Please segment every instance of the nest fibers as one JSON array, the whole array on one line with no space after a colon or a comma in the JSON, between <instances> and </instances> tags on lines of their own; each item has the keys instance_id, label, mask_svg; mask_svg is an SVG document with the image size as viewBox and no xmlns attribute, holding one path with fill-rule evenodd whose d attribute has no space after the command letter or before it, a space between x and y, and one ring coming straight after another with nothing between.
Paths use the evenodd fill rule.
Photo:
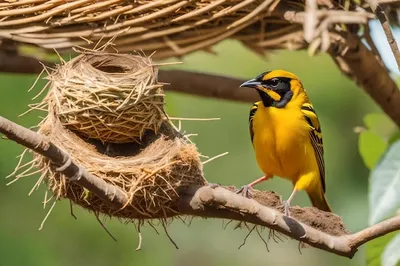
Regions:
<instances>
[{"instance_id":1,"label":"nest fibers","mask_svg":"<svg viewBox=\"0 0 400 266\"><path fill-rule=\"evenodd\" d=\"M57 199L66 198L83 207L99 213L130 219L163 218L174 216L177 210L172 207L178 198L177 189L190 185L203 185L207 182L203 177L202 167L196 147L177 131L170 122L161 116L162 90L160 86L146 86L156 80L156 72L149 64L149 58L95 52L83 55L67 63L60 65L50 77L52 85L47 95L39 106L47 106L48 116L40 123L38 132L46 136L57 146L69 154L74 162L86 168L89 172L118 187L128 195L130 201L123 209L116 211L103 203L101 199L80 186L70 182L61 174L55 168L46 157L34 153L34 160L26 165L18 166L16 170L27 167L17 178L39 172L30 170L38 167L42 174L34 188L37 188L44 180ZM134 136L127 133L130 128L143 128L143 118L152 117L151 124L157 126L158 130L151 129L143 132L140 140L125 142ZM114 141L120 135L125 143L104 143L99 136L114 136ZM92 135L84 125L90 126L93 132L101 127L103 133ZM123 134L118 134L121 130L116 131L115 128L124 128ZM111 66L115 69L110 73L103 70L109 71ZM126 69L126 74L119 72ZM128 68L127 63L134 65ZM142 117L140 121L135 115ZM125 112L118 113L120 109ZM78 74L78 69L83 72Z\"/></svg>"},{"instance_id":2,"label":"nest fibers","mask_svg":"<svg viewBox=\"0 0 400 266\"><path fill-rule=\"evenodd\" d=\"M72 47L81 46L92 48L99 43L103 44L106 40L116 36L115 47L119 52L128 52L139 49L150 54L156 50L155 58L162 59L177 56L182 56L197 50L209 51L214 44L229 38L238 40L254 51L259 52L275 49L299 49L307 47L307 43L313 42L313 47L326 49L330 43L329 33L334 29L335 24L367 24L368 20L374 17L365 1L339 0L310 1L300 0L200 0L193 1L183 0L143 0L139 1L123 0L101 1L94 0L66 1L42 0L40 1L7 1L0 3L0 37L22 43L33 44L52 51L71 50ZM378 0L379 3L397 1ZM354 34L359 31L356 27ZM395 6L393 10L399 10Z\"/></svg>"},{"instance_id":3,"label":"nest fibers","mask_svg":"<svg viewBox=\"0 0 400 266\"><path fill-rule=\"evenodd\" d=\"M75 58L63 65L58 66L50 77L55 111L62 125L87 137L97 139L103 142L120 143L130 142L141 139L146 130L158 131L164 117L162 85L157 83L157 68L152 63L150 58L136 55L97 53L86 53Z\"/></svg>"}]
</instances>

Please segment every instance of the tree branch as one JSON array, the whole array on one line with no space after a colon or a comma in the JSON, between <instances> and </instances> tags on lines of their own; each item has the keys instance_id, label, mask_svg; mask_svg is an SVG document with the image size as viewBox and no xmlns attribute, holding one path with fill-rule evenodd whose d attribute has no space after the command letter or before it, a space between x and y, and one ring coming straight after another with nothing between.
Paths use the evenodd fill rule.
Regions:
<instances>
[{"instance_id":1,"label":"tree branch","mask_svg":"<svg viewBox=\"0 0 400 266\"><path fill-rule=\"evenodd\" d=\"M106 203L117 210L124 206L123 202L127 202L127 196L123 191L86 171L84 168L74 163L69 155L57 147L43 136L35 132L14 123L0 116L0 132L4 134L7 138L16 142L50 159L54 165L58 167L57 170L70 180L94 193Z\"/></svg>"},{"instance_id":2,"label":"tree branch","mask_svg":"<svg viewBox=\"0 0 400 266\"><path fill-rule=\"evenodd\" d=\"M193 189L182 195L179 205L181 213L197 216L213 218L222 218L246 222L270 228L297 240L308 244L313 247L327 251L345 257L352 258L360 246L367 242L391 232L400 230L400 216L394 217L350 235L333 236L317 230L307 225L270 208L264 206L254 200L245 198L237 194L223 188L200 187L196 190Z\"/></svg>"},{"instance_id":3,"label":"tree branch","mask_svg":"<svg viewBox=\"0 0 400 266\"><path fill-rule=\"evenodd\" d=\"M343 73L353 80L369 94L388 116L400 127L400 90L394 81L390 76L385 66L375 55L375 54L366 47L357 36L351 34L346 32L340 32L333 36L336 40L336 44L329 50L329 54L331 55L335 62Z\"/></svg>"},{"instance_id":4,"label":"tree branch","mask_svg":"<svg viewBox=\"0 0 400 266\"><path fill-rule=\"evenodd\" d=\"M337 236L329 235L295 219L286 216L275 209L266 206L252 199L248 199L221 187L213 188L209 186L201 187L192 186L179 191L180 199L175 205L182 215L188 215L213 218L220 218L241 221L270 228L317 248L339 255L351 258L356 253L359 246L375 238L400 229L400 216L389 219L351 235L344 234ZM0 116L0 132L4 134L10 139L50 159L69 180L84 187L98 196L107 204L115 208L120 208L128 202L126 194L120 189L89 173L82 167L71 161L70 156L58 148L39 134L16 124ZM330 213L326 213L318 210L319 214L335 217ZM315 215L312 222L316 221L319 215Z\"/></svg>"},{"instance_id":5,"label":"tree branch","mask_svg":"<svg viewBox=\"0 0 400 266\"><path fill-rule=\"evenodd\" d=\"M206 97L219 98L227 100L232 100L246 102L253 102L258 101L258 95L254 90L250 90L246 88L239 87L240 84L244 82L244 80L230 77L214 75L213 74L192 72L179 70L159 70L159 81L171 84L164 88L168 90Z\"/></svg>"},{"instance_id":6,"label":"tree branch","mask_svg":"<svg viewBox=\"0 0 400 266\"><path fill-rule=\"evenodd\" d=\"M19 55L17 53L13 53L8 51L0 50L0 72L17 73L24 74L39 73L43 70L43 66L36 58ZM46 62L42 62L48 66L54 65L54 63Z\"/></svg>"},{"instance_id":7,"label":"tree branch","mask_svg":"<svg viewBox=\"0 0 400 266\"><path fill-rule=\"evenodd\" d=\"M392 51L393 54L397 63L398 68L400 71L400 52L395 38L391 30L389 21L384 11L379 4L379 0L366 0L366 1L373 11L380 22L385 34Z\"/></svg>"}]
</instances>

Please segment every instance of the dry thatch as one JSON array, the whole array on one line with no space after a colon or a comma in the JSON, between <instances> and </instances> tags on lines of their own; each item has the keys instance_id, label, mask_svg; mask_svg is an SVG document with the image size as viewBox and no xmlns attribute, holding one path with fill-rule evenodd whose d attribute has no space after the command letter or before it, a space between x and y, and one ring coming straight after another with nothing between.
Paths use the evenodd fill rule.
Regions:
<instances>
[{"instance_id":1,"label":"dry thatch","mask_svg":"<svg viewBox=\"0 0 400 266\"><path fill-rule=\"evenodd\" d=\"M157 71L149 70L149 58L144 57L98 52L88 52L67 63L58 66L50 77L51 88L42 102L34 108L47 108L48 115L40 124L38 132L48 137L51 142L71 156L72 160L94 175L119 188L128 195L129 201L122 209L116 210L103 202L100 198L81 187L67 180L46 157L36 154L33 161L22 166L29 168L22 171L23 176L36 173L38 167L42 173L35 187L45 181L56 199L68 198L78 205L98 213L129 219L164 218L176 215L176 207L172 207L179 197L176 190L191 185L205 185L206 181L203 176L202 167L196 147L185 137L179 133L166 117L161 115L162 101L157 101L156 109L149 98L162 95L162 88L154 85L147 86L149 80L157 81ZM142 135L134 137L128 134L130 127L134 133L136 128L143 128L143 118L153 117L150 124L157 125L157 130L153 128L137 131ZM113 136L112 140L119 143L104 142L105 136ZM121 125L127 129L121 133ZM134 64L127 68L127 63ZM18 165L17 170L21 170Z\"/></svg>"},{"instance_id":2,"label":"dry thatch","mask_svg":"<svg viewBox=\"0 0 400 266\"><path fill-rule=\"evenodd\" d=\"M97 139L103 142L119 143L130 142L141 139L146 130L158 131L164 117L162 85L157 83L157 67L151 63L150 58L133 55L98 53L87 52L58 67L49 77L51 84L55 111L63 126L79 132L87 137Z\"/></svg>"},{"instance_id":3,"label":"dry thatch","mask_svg":"<svg viewBox=\"0 0 400 266\"><path fill-rule=\"evenodd\" d=\"M46 49L68 50L75 46L82 46L92 48L96 45L118 35L118 39L114 43L119 52L130 52L134 50L142 50L149 54L156 50L155 59L184 55L200 49L208 50L212 45L229 38L238 39L254 51L263 52L268 49L298 49L306 47L307 42L314 42L313 49L319 48L325 51L330 43L329 33L336 28L332 25L348 24L353 26L367 23L368 19L374 17L363 1L339 0L330 0L308 1L312 4L306 7L305 0L290 0L286 1L276 0L200 0L196 1L180 0L155 0L133 1L122 0L94 1L83 0L71 1L30 0L4 3L0 4L0 37L23 43L35 44ZM390 5L386 3L385 8L397 9L392 0ZM392 11L391 15L397 22L397 13ZM358 26L347 28L353 31L358 31Z\"/></svg>"}]
</instances>

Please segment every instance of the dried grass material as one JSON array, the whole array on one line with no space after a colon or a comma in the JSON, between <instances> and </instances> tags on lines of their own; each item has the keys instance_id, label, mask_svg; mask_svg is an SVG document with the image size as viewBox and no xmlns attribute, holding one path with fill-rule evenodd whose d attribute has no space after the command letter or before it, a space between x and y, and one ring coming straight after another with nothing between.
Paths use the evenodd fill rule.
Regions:
<instances>
[{"instance_id":1,"label":"dried grass material","mask_svg":"<svg viewBox=\"0 0 400 266\"><path fill-rule=\"evenodd\" d=\"M257 52L275 49L299 49L307 47L304 41L299 42L299 38L303 39L304 31L310 39L327 38L327 33L334 28L334 24L366 24L369 18L374 17L367 8L351 0L333 0L315 1L295 0L200 0L195 1L181 0L147 0L137 1L119 0L97 1L93 0L65 1L39 0L41 1L14 1L0 4L0 38L12 39L18 42L34 44L46 49L69 50L76 45L92 49L99 41L101 45L114 36L118 36L113 46L120 52L130 52L134 50L141 50L147 53L157 51L153 58L161 59L177 56L182 56L197 50L210 51L211 46L227 38L239 39L251 49ZM316 23L307 23L304 19L307 10L306 4L316 2L318 6L313 15ZM329 42L318 40L325 49ZM300 35L294 34L300 30Z\"/></svg>"},{"instance_id":2,"label":"dried grass material","mask_svg":"<svg viewBox=\"0 0 400 266\"><path fill-rule=\"evenodd\" d=\"M96 51L88 51L65 63L58 65L54 72L48 76L50 80L55 111L63 126L78 132L87 137L110 143L123 143L141 140L147 129L157 132L162 122L165 117L163 107L164 102L162 85L157 82L158 68L152 64L150 57L124 54L112 54Z\"/></svg>"},{"instance_id":3,"label":"dried grass material","mask_svg":"<svg viewBox=\"0 0 400 266\"><path fill-rule=\"evenodd\" d=\"M94 212L127 219L161 219L164 223L166 218L175 216L177 212L176 201L179 197L177 190L190 185L204 185L208 182L203 177L203 165L196 147L188 138L180 133L167 117L163 110L163 99L162 88L157 82L157 70L148 58L130 55L112 54L96 51L85 51L82 55L57 67L49 76L50 82L40 91L39 96L46 88L50 88L41 103L31 105L31 110L47 111L47 115L39 125L38 133L48 137L51 142L71 156L72 161L83 167L89 172L124 191L129 199L127 205L116 211L94 194L65 178L47 158L37 154L33 154L33 160L23 164L25 151L12 175L16 174L16 179L42 172L31 192L45 182L52 193L54 201L65 197L79 205ZM44 204L49 201L46 193ZM140 141L133 138L140 135Z\"/></svg>"},{"instance_id":4,"label":"dried grass material","mask_svg":"<svg viewBox=\"0 0 400 266\"><path fill-rule=\"evenodd\" d=\"M129 197L129 204L119 211L115 211L103 203L101 199L85 190L80 186L70 182L54 169L47 158L35 154L32 163L35 167L41 169L44 180L57 199L66 198L70 199L75 203L94 212L116 217L129 219L141 219L174 217L178 211L172 207L178 198L177 189L193 184L202 185L206 184L206 180L203 178L202 165L195 145L191 144L178 132L174 130L168 122L163 123L158 134L151 132L146 133L141 144L135 143L113 144L104 145L98 140L84 140L77 135L62 126L55 114L54 106L49 102L49 115L42 122L38 132L50 138L53 143L71 155L74 161L84 167L90 172L125 191Z\"/></svg>"}]
</instances>

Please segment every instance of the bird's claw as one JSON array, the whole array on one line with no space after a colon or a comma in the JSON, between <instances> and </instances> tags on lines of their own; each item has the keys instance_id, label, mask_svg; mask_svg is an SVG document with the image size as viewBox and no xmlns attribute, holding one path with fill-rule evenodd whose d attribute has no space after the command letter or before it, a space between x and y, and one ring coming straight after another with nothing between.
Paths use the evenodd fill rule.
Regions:
<instances>
[{"instance_id":1,"label":"bird's claw","mask_svg":"<svg viewBox=\"0 0 400 266\"><path fill-rule=\"evenodd\" d=\"M289 202L285 200L283 203L284 205L284 212L285 216L290 217L290 206Z\"/></svg>"},{"instance_id":2,"label":"bird's claw","mask_svg":"<svg viewBox=\"0 0 400 266\"><path fill-rule=\"evenodd\" d=\"M237 194L241 194L243 196L247 198L252 198L254 193L251 191L253 190L252 187L248 186L249 185L245 185L243 186L237 191L236 192Z\"/></svg>"}]
</instances>

